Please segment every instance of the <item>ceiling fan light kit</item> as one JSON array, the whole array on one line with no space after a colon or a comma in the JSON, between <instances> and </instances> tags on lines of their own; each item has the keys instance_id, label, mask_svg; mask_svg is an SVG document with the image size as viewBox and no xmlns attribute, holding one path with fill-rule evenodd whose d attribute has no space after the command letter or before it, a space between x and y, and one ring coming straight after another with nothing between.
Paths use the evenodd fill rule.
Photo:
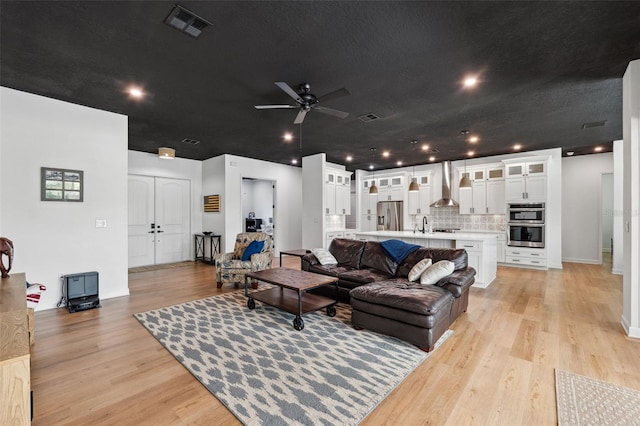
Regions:
<instances>
[{"instance_id":1,"label":"ceiling fan light kit","mask_svg":"<svg viewBox=\"0 0 640 426\"><path fill-rule=\"evenodd\" d=\"M320 102L341 97L351 95L348 89L342 88L326 94L318 98L310 92L311 88L310 84L304 83L300 85L300 92L295 91L285 82L275 82L276 85L293 99L298 105L255 105L254 107L259 110L272 109L300 109L294 121L294 125L303 123L308 112L314 110L329 115L335 116L343 119L347 117L349 113L318 105Z\"/></svg>"}]
</instances>

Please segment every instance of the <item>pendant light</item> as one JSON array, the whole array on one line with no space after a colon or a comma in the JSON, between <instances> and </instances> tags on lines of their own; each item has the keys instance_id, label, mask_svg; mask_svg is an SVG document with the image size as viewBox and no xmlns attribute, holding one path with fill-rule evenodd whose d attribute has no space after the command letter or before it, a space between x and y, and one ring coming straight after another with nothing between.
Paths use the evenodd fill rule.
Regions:
<instances>
[{"instance_id":1,"label":"pendant light","mask_svg":"<svg viewBox=\"0 0 640 426\"><path fill-rule=\"evenodd\" d=\"M415 177L415 166L414 164L412 171L412 176L408 191L411 192L416 192L420 190L419 186ZM409 143L412 145L412 150L415 151L415 147L417 143L417 140L413 140Z\"/></svg>"},{"instance_id":2,"label":"pendant light","mask_svg":"<svg viewBox=\"0 0 640 426\"><path fill-rule=\"evenodd\" d=\"M465 155L464 164L464 172L462 177L460 180L459 184L459 188L470 188L472 187L472 183L467 174L466 167L466 157ZM462 130L460 134L465 135L465 137L469 134L469 130ZM463 142L463 148L464 146L464 140Z\"/></svg>"},{"instance_id":3,"label":"pendant light","mask_svg":"<svg viewBox=\"0 0 640 426\"><path fill-rule=\"evenodd\" d=\"M375 179L375 172L373 172L373 177L372 184L369 188L369 194L372 195L377 195L378 193L378 187L376 186ZM376 150L376 148L371 148L371 152L372 160L371 168L373 169L373 163L374 157Z\"/></svg>"},{"instance_id":4,"label":"pendant light","mask_svg":"<svg viewBox=\"0 0 640 426\"><path fill-rule=\"evenodd\" d=\"M418 185L417 180L415 177L415 166L413 166L413 169L411 181L409 187L409 192L415 192L419 191L419 183Z\"/></svg>"}]
</instances>

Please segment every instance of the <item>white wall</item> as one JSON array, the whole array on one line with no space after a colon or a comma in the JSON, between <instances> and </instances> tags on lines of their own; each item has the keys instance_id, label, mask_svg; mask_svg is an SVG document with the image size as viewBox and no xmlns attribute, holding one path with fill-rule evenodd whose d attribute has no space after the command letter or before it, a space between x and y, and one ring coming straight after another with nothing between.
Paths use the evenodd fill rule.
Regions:
<instances>
[{"instance_id":1,"label":"white wall","mask_svg":"<svg viewBox=\"0 0 640 426\"><path fill-rule=\"evenodd\" d=\"M623 263L624 259L623 246L624 248L623 225L623 183L624 173L623 144L623 140L618 140L613 143L614 170L613 185L614 210L613 227L613 235L614 241L612 261L612 273L622 275L624 271L624 267Z\"/></svg>"},{"instance_id":2,"label":"white wall","mask_svg":"<svg viewBox=\"0 0 640 426\"><path fill-rule=\"evenodd\" d=\"M623 197L623 249L624 255L623 294L623 311L621 322L628 335L632 337L640 338L640 174L640 60L635 60L630 63L623 77Z\"/></svg>"},{"instance_id":3,"label":"white wall","mask_svg":"<svg viewBox=\"0 0 640 426\"><path fill-rule=\"evenodd\" d=\"M202 162L178 157L172 160L160 159L157 154L132 151L128 151L128 173L130 174L150 176L189 180L191 192L190 196L191 200L190 212L191 214L191 224L190 233L193 234L203 231L202 225L203 211L202 178ZM194 258L194 246L192 242L189 246L191 258ZM179 148L175 155L180 156Z\"/></svg>"},{"instance_id":4,"label":"white wall","mask_svg":"<svg viewBox=\"0 0 640 426\"><path fill-rule=\"evenodd\" d=\"M562 211L563 230L562 237L562 261L599 264L601 260L602 244L601 220L602 212L602 174L613 172L613 153L603 153L563 158L562 177L562 190L563 194Z\"/></svg>"},{"instance_id":5,"label":"white wall","mask_svg":"<svg viewBox=\"0 0 640 426\"><path fill-rule=\"evenodd\" d=\"M307 156L302 158L302 182L303 188L302 199L303 203L302 220L302 243L301 247L310 248L325 247L325 213L324 189L326 156L323 152L315 155Z\"/></svg>"},{"instance_id":6,"label":"white wall","mask_svg":"<svg viewBox=\"0 0 640 426\"><path fill-rule=\"evenodd\" d=\"M274 230L276 253L281 249L302 248L301 222L302 218L302 173L301 168L226 154L203 162L203 191L204 195L221 194L221 209L223 213L206 213L203 222L205 227L213 228L214 233L223 228L222 237L222 244L225 252L232 252L236 235L244 230L244 221L242 213L242 177L274 181L276 187L275 191Z\"/></svg>"},{"instance_id":7,"label":"white wall","mask_svg":"<svg viewBox=\"0 0 640 426\"><path fill-rule=\"evenodd\" d=\"M602 191L601 195L602 205L601 215L602 223L601 230L602 240L602 251L610 253L612 249L613 229L613 218L614 214L613 201L613 173L606 173L602 175Z\"/></svg>"},{"instance_id":8,"label":"white wall","mask_svg":"<svg viewBox=\"0 0 640 426\"><path fill-rule=\"evenodd\" d=\"M47 285L47 291L43 294L38 310L55 307L61 296L60 274L99 271L100 297L104 299L128 294L127 251L127 116L84 107L2 87L0 91L0 137L1 227L3 235L13 240L15 247L15 257L12 272L25 272L28 281ZM40 202L40 167L52 167L84 171L84 202ZM107 219L107 228L95 228L95 219Z\"/></svg>"}]
</instances>

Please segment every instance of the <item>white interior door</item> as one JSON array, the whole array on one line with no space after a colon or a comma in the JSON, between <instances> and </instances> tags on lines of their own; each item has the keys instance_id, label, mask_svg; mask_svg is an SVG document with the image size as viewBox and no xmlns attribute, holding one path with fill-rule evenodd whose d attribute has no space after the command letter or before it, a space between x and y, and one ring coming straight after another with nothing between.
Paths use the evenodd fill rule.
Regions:
<instances>
[{"instance_id":1,"label":"white interior door","mask_svg":"<svg viewBox=\"0 0 640 426\"><path fill-rule=\"evenodd\" d=\"M132 175L128 175L128 267L151 265L155 264L155 234L152 230L151 224L155 223L155 177Z\"/></svg>"},{"instance_id":2,"label":"white interior door","mask_svg":"<svg viewBox=\"0 0 640 426\"><path fill-rule=\"evenodd\" d=\"M189 231L190 217L190 198L189 181L185 180L163 178L155 177L155 186L156 223L155 227L156 235L156 259L155 263L160 264L184 261L189 259L190 235Z\"/></svg>"},{"instance_id":3,"label":"white interior door","mask_svg":"<svg viewBox=\"0 0 640 426\"><path fill-rule=\"evenodd\" d=\"M186 180L134 175L129 175L128 188L128 211L129 267L141 266L182 261L189 259L190 225L190 182Z\"/></svg>"}]
</instances>

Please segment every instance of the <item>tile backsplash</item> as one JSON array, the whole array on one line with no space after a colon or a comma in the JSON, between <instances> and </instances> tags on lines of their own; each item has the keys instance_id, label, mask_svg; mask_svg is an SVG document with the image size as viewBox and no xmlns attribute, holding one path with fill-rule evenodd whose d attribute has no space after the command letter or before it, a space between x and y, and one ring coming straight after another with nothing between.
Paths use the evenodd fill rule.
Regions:
<instances>
[{"instance_id":1,"label":"tile backsplash","mask_svg":"<svg viewBox=\"0 0 640 426\"><path fill-rule=\"evenodd\" d=\"M430 207L430 213L427 217L428 223L434 228L452 228L468 230L480 230L505 231L506 223L505 215L460 215L458 207L442 207L440 208ZM422 226L422 215L412 216L412 227L416 225Z\"/></svg>"}]
</instances>

